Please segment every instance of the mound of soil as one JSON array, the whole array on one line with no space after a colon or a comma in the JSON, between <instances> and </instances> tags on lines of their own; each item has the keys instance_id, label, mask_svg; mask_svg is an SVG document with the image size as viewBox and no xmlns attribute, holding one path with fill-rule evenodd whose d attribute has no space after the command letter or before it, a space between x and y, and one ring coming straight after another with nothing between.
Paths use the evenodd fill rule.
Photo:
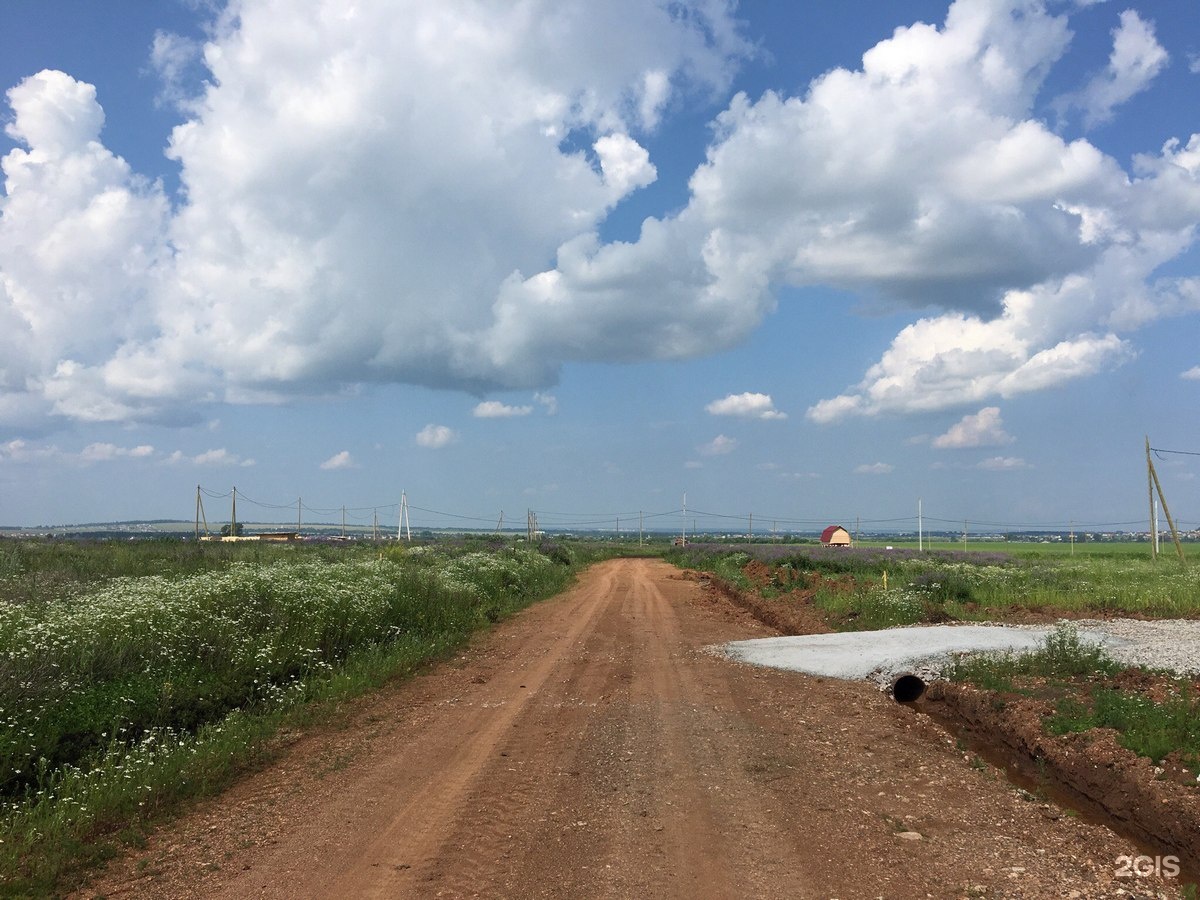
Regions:
<instances>
[{"instance_id":1,"label":"mound of soil","mask_svg":"<svg viewBox=\"0 0 1200 900\"><path fill-rule=\"evenodd\" d=\"M1055 709L1050 702L1012 694L1001 695L962 684L935 681L920 702L920 708L964 736L975 746L998 750L1004 764L1049 793L1063 798L1066 804L1117 828L1158 853L1177 855L1183 868L1193 879L1200 870L1200 791L1194 781L1184 785L1177 776L1183 771L1175 759L1162 768L1120 745L1115 731L1105 728L1053 737L1043 729L1043 718Z\"/></svg>"}]
</instances>

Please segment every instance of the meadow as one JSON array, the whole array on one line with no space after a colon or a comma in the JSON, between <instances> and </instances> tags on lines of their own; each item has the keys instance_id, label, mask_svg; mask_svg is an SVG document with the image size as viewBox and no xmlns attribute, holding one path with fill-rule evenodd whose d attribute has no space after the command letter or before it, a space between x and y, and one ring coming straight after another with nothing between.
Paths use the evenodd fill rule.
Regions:
<instances>
[{"instance_id":1,"label":"meadow","mask_svg":"<svg viewBox=\"0 0 1200 900\"><path fill-rule=\"evenodd\" d=\"M271 735L280 727L453 651L475 631L565 587L590 553L581 547L473 542L420 546L357 544L274 547L254 544L204 545L166 542L0 542L0 890L7 895L51 892L77 867L113 851L110 836L139 841L140 825L183 799L216 791L269 753Z\"/></svg>"},{"instance_id":2,"label":"meadow","mask_svg":"<svg viewBox=\"0 0 1200 900\"><path fill-rule=\"evenodd\" d=\"M754 591L766 600L781 603L811 603L835 630L863 630L924 623L1125 614L1153 617L1194 617L1200 614L1200 569L1196 545L1188 545L1192 565L1182 565L1171 555L1152 560L1145 544L1087 545L1086 553L1063 545L986 545L988 549L964 550L947 545L920 551L913 547L858 546L847 548L795 545L751 544L740 546L697 544L671 550L666 557L679 565L709 571L745 590Z\"/></svg>"}]
</instances>

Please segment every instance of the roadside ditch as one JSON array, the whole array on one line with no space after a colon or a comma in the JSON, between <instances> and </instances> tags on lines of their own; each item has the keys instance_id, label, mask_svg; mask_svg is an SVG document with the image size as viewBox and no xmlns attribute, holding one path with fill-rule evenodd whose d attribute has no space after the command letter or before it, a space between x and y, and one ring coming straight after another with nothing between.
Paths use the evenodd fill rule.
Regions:
<instances>
[{"instance_id":1,"label":"roadside ditch","mask_svg":"<svg viewBox=\"0 0 1200 900\"><path fill-rule=\"evenodd\" d=\"M1200 884L1200 781L1196 763L1175 752L1158 761L1140 755L1120 744L1118 732L1111 728L1091 728L1059 735L1048 733L1045 722L1056 712L1056 702L1067 692L1085 700L1096 686L1110 687L1141 696L1149 703L1160 700L1172 679L1132 668L1102 679L1077 679L1071 682L1024 679L1011 690L992 690L965 683L937 680L909 707L930 718L957 740L960 747L1001 771L1028 800L1046 803L1047 816L1070 815L1107 827L1131 840L1150 858L1176 858L1181 883ZM768 600L709 573L696 572L692 575L718 595L784 635L832 633L822 614L798 591L789 603ZM1191 696L1200 696L1200 677L1190 683Z\"/></svg>"}]
</instances>

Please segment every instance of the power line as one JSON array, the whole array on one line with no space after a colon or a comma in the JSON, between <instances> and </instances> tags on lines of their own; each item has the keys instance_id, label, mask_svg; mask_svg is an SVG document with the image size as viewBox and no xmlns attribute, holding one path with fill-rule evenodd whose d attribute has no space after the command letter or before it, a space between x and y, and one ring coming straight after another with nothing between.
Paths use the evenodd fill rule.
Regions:
<instances>
[{"instance_id":1,"label":"power line","mask_svg":"<svg viewBox=\"0 0 1200 900\"><path fill-rule=\"evenodd\" d=\"M1200 452L1192 451L1172 450L1156 448L1149 448L1154 453L1161 459L1163 454L1181 455L1190 456L1200 456Z\"/></svg>"},{"instance_id":2,"label":"power line","mask_svg":"<svg viewBox=\"0 0 1200 900\"><path fill-rule=\"evenodd\" d=\"M952 527L957 532L962 527L1017 531L1138 531L1145 519L1098 522L1089 522L1076 519L1069 523L1035 522L1010 522L959 517L945 518L925 515L923 521ZM611 531L614 520L636 518L643 523L677 517L683 509L651 512L576 512L531 510L538 518L542 529ZM252 499L238 489L237 500L265 509L294 511L298 508L317 515L341 515L362 522L372 521L382 513L389 516L401 514L406 504L393 502L358 506L311 506L299 500L281 504ZM686 513L702 526L722 524L726 528L735 524L749 522L751 515L773 523L772 531L817 531L837 518L803 518L762 513L746 514L714 512L689 508ZM497 520L493 514L483 516L463 514L408 504L406 509L424 514L434 520L459 522L469 530L475 525L479 531L497 531ZM917 519L913 516L870 518L849 515L868 530L875 529L889 532L905 526L916 527ZM218 492L196 486L200 496L213 499L232 498L234 491ZM1190 451L1155 450L1153 452L1200 456ZM440 527L422 522L420 527Z\"/></svg>"}]
</instances>

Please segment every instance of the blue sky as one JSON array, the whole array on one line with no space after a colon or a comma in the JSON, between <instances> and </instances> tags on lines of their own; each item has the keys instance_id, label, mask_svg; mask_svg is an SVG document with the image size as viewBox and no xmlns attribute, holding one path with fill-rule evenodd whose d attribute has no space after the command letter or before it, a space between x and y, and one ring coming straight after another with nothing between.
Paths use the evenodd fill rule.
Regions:
<instances>
[{"instance_id":1,"label":"blue sky","mask_svg":"<svg viewBox=\"0 0 1200 900\"><path fill-rule=\"evenodd\" d=\"M407 491L414 525L522 523L529 508L549 527L676 511L685 492L703 527L815 528L832 521L914 525L918 498L933 527L1117 526L1145 520L1144 435L1157 447L1200 452L1200 250L1200 19L1193 0L1118 3L967 0L947 2L527 2L283 0L113 2L9 0L0 9L4 192L0 196L0 525L191 517L196 484L270 503L372 509L394 524L400 491ZM1172 510L1187 528L1200 524L1200 457L1169 455L1157 462Z\"/></svg>"}]
</instances>

